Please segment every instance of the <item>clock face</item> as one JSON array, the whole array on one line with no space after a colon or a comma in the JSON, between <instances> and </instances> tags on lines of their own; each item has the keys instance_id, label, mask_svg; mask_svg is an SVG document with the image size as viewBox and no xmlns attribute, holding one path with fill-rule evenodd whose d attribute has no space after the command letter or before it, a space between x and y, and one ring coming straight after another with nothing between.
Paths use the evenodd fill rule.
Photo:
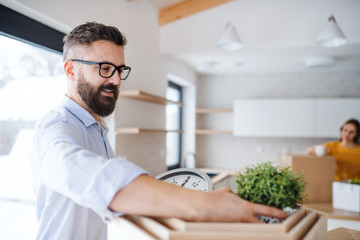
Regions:
<instances>
[{"instance_id":1,"label":"clock face","mask_svg":"<svg viewBox=\"0 0 360 240\"><path fill-rule=\"evenodd\" d=\"M182 187L194 190L205 191L205 192L213 190L213 186L211 181L207 174L200 171L201 170L186 168L180 168L178 169L174 169L159 175L156 178L165 182L171 183Z\"/></svg>"}]
</instances>

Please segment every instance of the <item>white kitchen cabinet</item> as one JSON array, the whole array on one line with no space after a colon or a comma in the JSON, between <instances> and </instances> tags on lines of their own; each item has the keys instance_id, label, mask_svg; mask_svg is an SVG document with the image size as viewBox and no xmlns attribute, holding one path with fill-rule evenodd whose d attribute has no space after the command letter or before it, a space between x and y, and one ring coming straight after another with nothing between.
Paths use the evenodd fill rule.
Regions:
<instances>
[{"instance_id":1,"label":"white kitchen cabinet","mask_svg":"<svg viewBox=\"0 0 360 240\"><path fill-rule=\"evenodd\" d=\"M339 129L342 124L350 118L355 118L360 119L360 98L334 98L322 99L308 98L306 99L243 99L234 101L233 136L240 136L278 137L301 137L336 138L339 136Z\"/></svg>"},{"instance_id":2,"label":"white kitchen cabinet","mask_svg":"<svg viewBox=\"0 0 360 240\"><path fill-rule=\"evenodd\" d=\"M262 99L262 136L293 137L293 136L300 137L310 137L314 136L314 99Z\"/></svg>"},{"instance_id":3,"label":"white kitchen cabinet","mask_svg":"<svg viewBox=\"0 0 360 240\"><path fill-rule=\"evenodd\" d=\"M300 137L309 137L314 136L314 99L246 99L244 100L235 100L234 105L234 109L233 134L236 136L246 136L281 137L291 137L295 136Z\"/></svg>"},{"instance_id":4,"label":"white kitchen cabinet","mask_svg":"<svg viewBox=\"0 0 360 240\"><path fill-rule=\"evenodd\" d=\"M238 136L262 136L262 100L258 99L246 99L242 100L234 100L233 119L233 135Z\"/></svg>"},{"instance_id":5,"label":"white kitchen cabinet","mask_svg":"<svg viewBox=\"0 0 360 240\"><path fill-rule=\"evenodd\" d=\"M339 137L340 129L341 125L347 120L351 118L355 118L360 120L360 98L328 98L324 99L315 99L315 137Z\"/></svg>"}]
</instances>

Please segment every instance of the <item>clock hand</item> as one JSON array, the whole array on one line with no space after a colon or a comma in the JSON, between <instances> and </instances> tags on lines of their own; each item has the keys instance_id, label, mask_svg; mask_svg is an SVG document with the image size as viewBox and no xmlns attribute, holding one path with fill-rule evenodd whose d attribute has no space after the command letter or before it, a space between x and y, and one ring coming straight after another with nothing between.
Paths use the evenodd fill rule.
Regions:
<instances>
[{"instance_id":1,"label":"clock hand","mask_svg":"<svg viewBox=\"0 0 360 240\"><path fill-rule=\"evenodd\" d=\"M189 175L183 182L181 185L182 188L188 181L189 181L190 177Z\"/></svg>"}]
</instances>

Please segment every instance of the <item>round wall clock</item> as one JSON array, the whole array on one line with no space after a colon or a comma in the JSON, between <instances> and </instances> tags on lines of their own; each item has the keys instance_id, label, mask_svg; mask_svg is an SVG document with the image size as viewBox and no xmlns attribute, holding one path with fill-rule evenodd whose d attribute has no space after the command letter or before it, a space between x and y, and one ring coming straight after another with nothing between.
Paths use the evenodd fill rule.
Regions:
<instances>
[{"instance_id":1,"label":"round wall clock","mask_svg":"<svg viewBox=\"0 0 360 240\"><path fill-rule=\"evenodd\" d=\"M171 170L163 173L157 176L156 178L165 182L171 183L182 187L194 190L205 191L205 192L212 191L213 189L213 185L211 181L211 180L207 174L197 169L189 168L179 168L177 169Z\"/></svg>"}]
</instances>

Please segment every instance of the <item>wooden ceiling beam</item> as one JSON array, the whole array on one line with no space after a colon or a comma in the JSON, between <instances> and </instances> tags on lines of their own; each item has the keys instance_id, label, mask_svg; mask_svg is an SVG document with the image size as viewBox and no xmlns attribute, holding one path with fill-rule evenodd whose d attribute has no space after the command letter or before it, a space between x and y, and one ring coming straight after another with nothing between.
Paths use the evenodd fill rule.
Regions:
<instances>
[{"instance_id":1,"label":"wooden ceiling beam","mask_svg":"<svg viewBox=\"0 0 360 240\"><path fill-rule=\"evenodd\" d=\"M185 0L167 7L163 8L159 10L159 15L158 22L160 26L186 17L200 12L209 9L229 2L234 0Z\"/></svg>"}]
</instances>

